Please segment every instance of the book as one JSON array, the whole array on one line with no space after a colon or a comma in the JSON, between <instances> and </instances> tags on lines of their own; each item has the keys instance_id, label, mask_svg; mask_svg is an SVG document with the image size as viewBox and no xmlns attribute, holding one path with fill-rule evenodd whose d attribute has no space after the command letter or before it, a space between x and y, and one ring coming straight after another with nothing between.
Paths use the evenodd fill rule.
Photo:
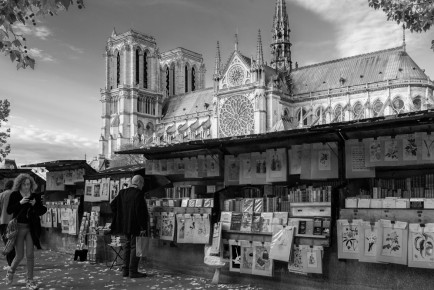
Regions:
<instances>
[{"instance_id":1,"label":"book","mask_svg":"<svg viewBox=\"0 0 434 290\"><path fill-rule=\"evenodd\" d=\"M273 213L271 212L262 212L261 215L262 221L262 225L261 232L265 232L268 233L272 232L272 230L271 225L273 217Z\"/></svg>"},{"instance_id":2,"label":"book","mask_svg":"<svg viewBox=\"0 0 434 290\"><path fill-rule=\"evenodd\" d=\"M204 207L208 208L213 207L213 199L211 198L206 198L208 199L204 199L203 207Z\"/></svg>"},{"instance_id":3,"label":"book","mask_svg":"<svg viewBox=\"0 0 434 290\"><path fill-rule=\"evenodd\" d=\"M183 198L181 202L181 207L188 207L189 201L189 199Z\"/></svg>"},{"instance_id":4,"label":"book","mask_svg":"<svg viewBox=\"0 0 434 290\"><path fill-rule=\"evenodd\" d=\"M202 199L196 199L195 206L196 207L203 207L203 204L204 200Z\"/></svg>"},{"instance_id":5,"label":"book","mask_svg":"<svg viewBox=\"0 0 434 290\"><path fill-rule=\"evenodd\" d=\"M231 225L232 213L233 212L221 212L220 221L222 227L223 228L221 229L225 231L230 230Z\"/></svg>"},{"instance_id":6,"label":"book","mask_svg":"<svg viewBox=\"0 0 434 290\"><path fill-rule=\"evenodd\" d=\"M314 218L313 225L313 235L322 235L322 218Z\"/></svg>"},{"instance_id":7,"label":"book","mask_svg":"<svg viewBox=\"0 0 434 290\"><path fill-rule=\"evenodd\" d=\"M195 207L196 201L196 199L189 199L188 202L188 207Z\"/></svg>"},{"instance_id":8,"label":"book","mask_svg":"<svg viewBox=\"0 0 434 290\"><path fill-rule=\"evenodd\" d=\"M251 198L246 198L244 199L243 200L242 207L242 211L243 213L247 212L252 214L254 210L254 205L255 199Z\"/></svg>"},{"instance_id":9,"label":"book","mask_svg":"<svg viewBox=\"0 0 434 290\"><path fill-rule=\"evenodd\" d=\"M256 198L254 202L254 213L259 213L263 212L264 206L264 200L261 198Z\"/></svg>"},{"instance_id":10,"label":"book","mask_svg":"<svg viewBox=\"0 0 434 290\"><path fill-rule=\"evenodd\" d=\"M230 226L230 230L236 231L240 231L241 227L242 215L242 213L236 212L232 212L231 222Z\"/></svg>"},{"instance_id":11,"label":"book","mask_svg":"<svg viewBox=\"0 0 434 290\"><path fill-rule=\"evenodd\" d=\"M313 235L314 222L313 219L311 220L307 220L306 223L306 234L309 235Z\"/></svg>"},{"instance_id":12,"label":"book","mask_svg":"<svg viewBox=\"0 0 434 290\"><path fill-rule=\"evenodd\" d=\"M262 218L260 213L254 213L253 215L251 229L252 232L261 232L262 228L263 219Z\"/></svg>"},{"instance_id":13,"label":"book","mask_svg":"<svg viewBox=\"0 0 434 290\"><path fill-rule=\"evenodd\" d=\"M330 218L323 218L322 223L322 234L325 235L330 235Z\"/></svg>"},{"instance_id":14,"label":"book","mask_svg":"<svg viewBox=\"0 0 434 290\"><path fill-rule=\"evenodd\" d=\"M249 212L246 212L242 213L241 227L240 230L244 232L251 232L252 226L252 222L253 214Z\"/></svg>"},{"instance_id":15,"label":"book","mask_svg":"<svg viewBox=\"0 0 434 290\"><path fill-rule=\"evenodd\" d=\"M307 227L306 222L308 221L299 221L298 232L298 234L302 234L302 235L306 234L306 225Z\"/></svg>"}]
</instances>

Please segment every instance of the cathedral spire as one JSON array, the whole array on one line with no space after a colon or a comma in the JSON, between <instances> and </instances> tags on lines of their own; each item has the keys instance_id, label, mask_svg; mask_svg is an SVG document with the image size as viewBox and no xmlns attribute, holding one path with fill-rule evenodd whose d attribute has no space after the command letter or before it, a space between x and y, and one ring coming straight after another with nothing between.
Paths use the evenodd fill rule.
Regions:
<instances>
[{"instance_id":1,"label":"cathedral spire","mask_svg":"<svg viewBox=\"0 0 434 290\"><path fill-rule=\"evenodd\" d=\"M237 33L235 35L235 51L238 51L238 30Z\"/></svg>"},{"instance_id":2,"label":"cathedral spire","mask_svg":"<svg viewBox=\"0 0 434 290\"><path fill-rule=\"evenodd\" d=\"M256 55L256 59L258 66L263 65L263 50L261 36L261 32L259 28L258 33L257 48Z\"/></svg>"},{"instance_id":3,"label":"cathedral spire","mask_svg":"<svg viewBox=\"0 0 434 290\"><path fill-rule=\"evenodd\" d=\"M117 33L114 26L111 36L112 37L116 37L117 35Z\"/></svg>"},{"instance_id":4,"label":"cathedral spire","mask_svg":"<svg viewBox=\"0 0 434 290\"><path fill-rule=\"evenodd\" d=\"M287 15L285 0L276 0L275 13L273 21L273 31L271 49L272 56L271 65L274 68L281 71L286 70L292 70L291 50L289 22L288 13Z\"/></svg>"},{"instance_id":5,"label":"cathedral spire","mask_svg":"<svg viewBox=\"0 0 434 290\"><path fill-rule=\"evenodd\" d=\"M216 52L215 61L214 78L215 78L220 74L221 62L221 56L220 52L219 41L217 41L217 45Z\"/></svg>"}]
</instances>

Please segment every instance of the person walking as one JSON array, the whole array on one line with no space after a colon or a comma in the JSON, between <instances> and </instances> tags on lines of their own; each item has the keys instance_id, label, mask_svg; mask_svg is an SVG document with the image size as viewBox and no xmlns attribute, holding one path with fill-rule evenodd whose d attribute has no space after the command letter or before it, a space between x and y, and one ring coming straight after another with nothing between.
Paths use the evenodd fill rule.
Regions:
<instances>
[{"instance_id":1,"label":"person walking","mask_svg":"<svg viewBox=\"0 0 434 290\"><path fill-rule=\"evenodd\" d=\"M5 245L6 245L7 241L6 235L6 231L9 221L12 220L12 215L8 214L7 212L7 208L9 201L10 196L12 192L12 188L14 183L13 180L8 180L5 185L5 191L3 191L0 195L0 234ZM6 255L6 259L9 267L11 264L15 256L15 249L13 249Z\"/></svg>"},{"instance_id":2,"label":"person walking","mask_svg":"<svg viewBox=\"0 0 434 290\"><path fill-rule=\"evenodd\" d=\"M12 284L14 274L19 264L24 256L24 248L26 248L27 273L26 286L29 289L39 289L33 279L34 263L34 247L41 249L39 238L41 231L40 216L47 212L47 208L42 203L41 196L33 193L37 187L36 183L32 177L28 174L20 174L15 180L6 213L14 215L12 217L17 219L18 232L15 247L16 255L10 267L7 272L6 279L7 286L8 285Z\"/></svg>"},{"instance_id":3,"label":"person walking","mask_svg":"<svg viewBox=\"0 0 434 290\"><path fill-rule=\"evenodd\" d=\"M132 179L130 187L121 190L112 202L111 207L113 213L113 217L110 234L120 234L125 235L126 241L124 250L123 273L122 271L123 277L138 278L146 277L147 275L138 271L138 266L140 258L136 256L136 237L140 235L141 232L147 232L149 219L147 207L142 189L144 185L144 181L143 177L139 175L135 175Z\"/></svg>"}]
</instances>

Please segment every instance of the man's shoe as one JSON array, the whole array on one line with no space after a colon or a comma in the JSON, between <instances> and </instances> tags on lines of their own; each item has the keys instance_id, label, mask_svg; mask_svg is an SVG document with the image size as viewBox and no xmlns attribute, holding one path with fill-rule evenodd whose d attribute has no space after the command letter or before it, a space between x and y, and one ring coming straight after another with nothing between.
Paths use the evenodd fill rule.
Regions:
<instances>
[{"instance_id":1,"label":"man's shoe","mask_svg":"<svg viewBox=\"0 0 434 290\"><path fill-rule=\"evenodd\" d=\"M130 273L129 276L131 278L143 278L147 277L147 274L145 273L138 272L134 273Z\"/></svg>"}]
</instances>

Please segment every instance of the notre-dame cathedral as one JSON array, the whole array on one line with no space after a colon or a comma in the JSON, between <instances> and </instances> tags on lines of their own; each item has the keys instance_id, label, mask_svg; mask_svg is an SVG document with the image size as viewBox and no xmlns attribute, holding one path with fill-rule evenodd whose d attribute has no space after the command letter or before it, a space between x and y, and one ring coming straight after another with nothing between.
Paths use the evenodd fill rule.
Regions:
<instances>
[{"instance_id":1,"label":"notre-dame cathedral","mask_svg":"<svg viewBox=\"0 0 434 290\"><path fill-rule=\"evenodd\" d=\"M155 39L151 36L131 30L122 34L112 33L107 42L105 55L106 63L106 86L101 91L102 113L102 127L100 139L100 158L111 158L113 152L128 144L139 146L154 146L205 138L215 138L263 133L396 114L433 108L433 92L434 84L406 52L405 46L387 49L302 67L292 63L289 20L284 0L276 0L270 61L265 62L260 31L257 40L256 54L254 58L244 56L235 40L234 50L227 61L223 62L218 43L213 71L214 86L205 87L205 68L202 55L181 47L160 53Z\"/></svg>"}]
</instances>

